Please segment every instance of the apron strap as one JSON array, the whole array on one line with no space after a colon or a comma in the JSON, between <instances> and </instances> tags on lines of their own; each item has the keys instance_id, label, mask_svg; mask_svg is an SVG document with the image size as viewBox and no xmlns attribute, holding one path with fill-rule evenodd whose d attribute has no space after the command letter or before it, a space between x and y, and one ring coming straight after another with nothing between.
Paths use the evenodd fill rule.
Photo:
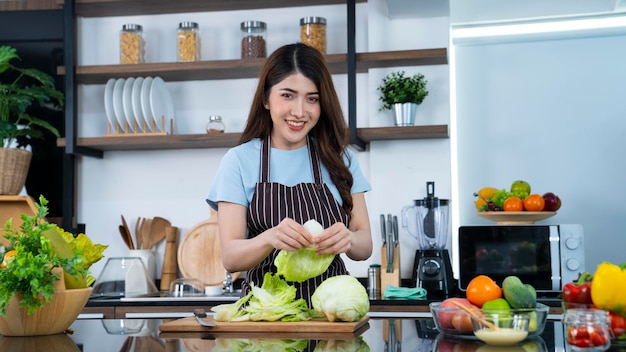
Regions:
<instances>
[{"instance_id":1,"label":"apron strap","mask_svg":"<svg viewBox=\"0 0 626 352\"><path fill-rule=\"evenodd\" d=\"M261 163L260 170L259 182L264 182L269 183L270 178L269 171L271 143L270 142L270 136L267 136L267 138L261 141L260 159ZM315 184L322 185L321 161L314 141L307 135L307 143L309 151L311 166Z\"/></svg>"}]
</instances>

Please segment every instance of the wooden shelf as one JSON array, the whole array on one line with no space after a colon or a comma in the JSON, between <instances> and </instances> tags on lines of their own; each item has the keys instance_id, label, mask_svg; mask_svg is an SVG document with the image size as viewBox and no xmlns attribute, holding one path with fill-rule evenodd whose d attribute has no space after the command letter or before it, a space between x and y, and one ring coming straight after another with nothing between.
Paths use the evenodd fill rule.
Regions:
<instances>
[{"instance_id":1,"label":"wooden shelf","mask_svg":"<svg viewBox=\"0 0 626 352\"><path fill-rule=\"evenodd\" d=\"M223 11L242 10L246 10L308 6L331 5L346 5L345 0L265 0L261 1L257 0L178 0L174 1L168 0L77 0L75 4L76 15L83 17L99 17L162 14L193 12ZM356 3L362 3L367 2L367 0L356 0ZM55 0L62 5L63 0Z\"/></svg>"},{"instance_id":2,"label":"wooden shelf","mask_svg":"<svg viewBox=\"0 0 626 352\"><path fill-rule=\"evenodd\" d=\"M217 148L229 148L236 145L241 135L240 133L211 134L204 134L169 135L161 136L145 136L139 135L78 138L76 143L78 147L86 147L97 150L108 151L153 150L186 149ZM363 141L368 142L379 140L422 139L443 138L449 137L447 124L427 126L386 127L368 128L357 128L357 134ZM57 140L57 146L63 147L67 144L63 137Z\"/></svg>"},{"instance_id":3,"label":"wooden shelf","mask_svg":"<svg viewBox=\"0 0 626 352\"><path fill-rule=\"evenodd\" d=\"M167 82L182 81L257 78L265 58L205 61L186 63L150 63L140 64L80 66L76 68L76 80L78 84L105 84L109 78L118 78L159 76ZM357 73L365 73L370 69L375 68L405 66L439 65L448 63L447 48L380 52L357 53ZM331 54L325 56L330 70L334 74L345 74L347 70L347 54ZM65 75L65 67L61 66L57 68L57 74Z\"/></svg>"}]
</instances>

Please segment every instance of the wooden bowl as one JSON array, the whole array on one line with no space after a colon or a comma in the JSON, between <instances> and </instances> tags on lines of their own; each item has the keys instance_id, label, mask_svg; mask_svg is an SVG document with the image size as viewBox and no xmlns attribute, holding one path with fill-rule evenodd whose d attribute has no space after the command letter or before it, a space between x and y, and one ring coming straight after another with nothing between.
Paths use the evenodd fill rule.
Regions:
<instances>
[{"instance_id":1,"label":"wooden bowl","mask_svg":"<svg viewBox=\"0 0 626 352\"><path fill-rule=\"evenodd\" d=\"M0 315L0 334L7 336L32 336L49 335L61 333L67 330L76 319L86 304L91 294L92 288L61 290L57 291L51 300L47 302L44 306L28 316L26 308L20 308L18 298L14 296L9 303L5 317Z\"/></svg>"}]
</instances>

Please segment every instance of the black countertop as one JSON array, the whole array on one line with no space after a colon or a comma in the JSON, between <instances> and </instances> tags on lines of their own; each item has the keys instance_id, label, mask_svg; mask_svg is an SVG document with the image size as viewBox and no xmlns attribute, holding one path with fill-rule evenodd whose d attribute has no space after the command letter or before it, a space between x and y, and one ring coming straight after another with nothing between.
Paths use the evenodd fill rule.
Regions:
<instances>
[{"instance_id":1,"label":"black countertop","mask_svg":"<svg viewBox=\"0 0 626 352\"><path fill-rule=\"evenodd\" d=\"M88 352L113 351L236 351L241 349L233 349L236 344L250 344L260 346L273 342L282 342L299 338L278 333L270 333L263 335L248 336L244 333L160 333L158 327L164 321L159 319L93 320L78 320L70 327L73 333L39 337L0 337L0 351L77 351ZM454 340L437 333L431 319L398 319L394 320L371 318L365 330L343 337L336 334L327 339L328 333L313 337L309 336L310 340L303 341L309 351L314 351L316 346L323 344L360 340L369 347L369 351L451 351L458 345L464 351L477 349L483 344L476 340ZM549 322L541 336L527 340L520 344L536 346L532 351L565 351L563 339L563 330L561 322ZM126 326L127 332L120 330L121 323ZM130 344L130 349L125 349L125 343ZM339 351L339 349L329 349L323 351ZM257 349L261 351L268 349Z\"/></svg>"}]
</instances>

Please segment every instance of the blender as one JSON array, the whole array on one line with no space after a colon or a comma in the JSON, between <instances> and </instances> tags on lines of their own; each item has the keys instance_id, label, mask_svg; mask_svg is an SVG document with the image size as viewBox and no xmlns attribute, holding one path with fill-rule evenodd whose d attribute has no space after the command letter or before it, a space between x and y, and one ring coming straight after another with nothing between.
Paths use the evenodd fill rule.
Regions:
<instances>
[{"instance_id":1,"label":"blender","mask_svg":"<svg viewBox=\"0 0 626 352\"><path fill-rule=\"evenodd\" d=\"M434 194L434 181L426 182L427 196L423 199L414 199L414 205L403 207L401 213L403 228L419 242L419 248L416 252L412 277L415 287L425 288L429 295L437 295L442 294L446 296L451 293L454 287L454 281L449 252L446 247L448 241L449 219L449 200L436 198Z\"/></svg>"}]
</instances>

